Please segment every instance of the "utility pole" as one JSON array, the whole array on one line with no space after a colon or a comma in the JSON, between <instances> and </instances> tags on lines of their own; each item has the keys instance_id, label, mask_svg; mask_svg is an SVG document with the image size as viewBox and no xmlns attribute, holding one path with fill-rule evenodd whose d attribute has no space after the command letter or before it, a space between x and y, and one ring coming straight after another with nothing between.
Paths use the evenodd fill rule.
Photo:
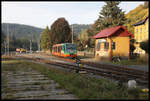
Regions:
<instances>
[{"instance_id":1,"label":"utility pole","mask_svg":"<svg viewBox=\"0 0 150 101\"><path fill-rule=\"evenodd\" d=\"M37 40L38 51L40 51L40 40L41 39Z\"/></svg>"},{"instance_id":2,"label":"utility pole","mask_svg":"<svg viewBox=\"0 0 150 101\"><path fill-rule=\"evenodd\" d=\"M39 46L38 44L39 48L38 46L38 51L40 51L40 39L39 41Z\"/></svg>"},{"instance_id":3,"label":"utility pole","mask_svg":"<svg viewBox=\"0 0 150 101\"><path fill-rule=\"evenodd\" d=\"M38 51L40 51L40 46L41 48L40 44L41 46L41 33L39 39L38 43L39 43L38 47Z\"/></svg>"},{"instance_id":4,"label":"utility pole","mask_svg":"<svg viewBox=\"0 0 150 101\"><path fill-rule=\"evenodd\" d=\"M30 39L30 54L32 49L32 43Z\"/></svg>"},{"instance_id":5,"label":"utility pole","mask_svg":"<svg viewBox=\"0 0 150 101\"><path fill-rule=\"evenodd\" d=\"M7 53L6 51L7 47L7 43L8 42L4 41L5 51L5 56Z\"/></svg>"},{"instance_id":6,"label":"utility pole","mask_svg":"<svg viewBox=\"0 0 150 101\"><path fill-rule=\"evenodd\" d=\"M72 44L73 42L73 24L72 26Z\"/></svg>"},{"instance_id":7,"label":"utility pole","mask_svg":"<svg viewBox=\"0 0 150 101\"><path fill-rule=\"evenodd\" d=\"M8 50L8 57L9 55L9 32L8 23L7 26L7 34L8 34L7 38L8 48L7 46Z\"/></svg>"}]
</instances>

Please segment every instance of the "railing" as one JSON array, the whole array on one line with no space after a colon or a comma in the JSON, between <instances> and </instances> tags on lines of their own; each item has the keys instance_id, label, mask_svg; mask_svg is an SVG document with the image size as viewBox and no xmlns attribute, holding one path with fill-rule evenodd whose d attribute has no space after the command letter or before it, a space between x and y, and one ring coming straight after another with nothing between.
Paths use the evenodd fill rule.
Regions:
<instances>
[{"instance_id":1,"label":"railing","mask_svg":"<svg viewBox=\"0 0 150 101\"><path fill-rule=\"evenodd\" d=\"M81 51L77 51L77 55L79 56L83 56L94 57L94 52Z\"/></svg>"}]
</instances>

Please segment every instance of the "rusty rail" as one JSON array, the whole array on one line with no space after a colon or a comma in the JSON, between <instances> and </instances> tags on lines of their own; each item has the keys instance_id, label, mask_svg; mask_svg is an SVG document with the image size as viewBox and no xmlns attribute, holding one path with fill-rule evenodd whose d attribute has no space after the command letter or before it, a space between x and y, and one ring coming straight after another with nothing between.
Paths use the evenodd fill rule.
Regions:
<instances>
[{"instance_id":1,"label":"rusty rail","mask_svg":"<svg viewBox=\"0 0 150 101\"><path fill-rule=\"evenodd\" d=\"M130 69L122 67L117 67L110 65L104 65L91 63L83 62L82 60L82 63L87 65L89 66L98 67L95 69L93 68L83 67L83 70L87 71L88 73L92 73L98 75L106 77L117 80L123 80L125 82L131 79L136 79L137 83L141 84L142 85L148 85L148 74L147 72L143 72L143 70L141 74L141 71L137 70L134 71L134 69ZM63 63L47 60L46 60L39 58L31 58L33 59L25 57L24 58L36 61L41 62L52 65L59 66L65 68L76 70L77 68L77 66L69 64ZM75 62L74 60L66 59L64 60L68 61L69 60L71 62ZM142 75L144 76L141 76Z\"/></svg>"}]
</instances>

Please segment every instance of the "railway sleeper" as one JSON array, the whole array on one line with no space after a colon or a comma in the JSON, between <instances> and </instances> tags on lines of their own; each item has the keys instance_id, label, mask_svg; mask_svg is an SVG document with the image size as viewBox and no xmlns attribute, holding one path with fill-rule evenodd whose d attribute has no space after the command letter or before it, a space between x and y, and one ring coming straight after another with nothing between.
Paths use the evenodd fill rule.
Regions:
<instances>
[{"instance_id":1,"label":"railway sleeper","mask_svg":"<svg viewBox=\"0 0 150 101\"><path fill-rule=\"evenodd\" d=\"M146 75L145 75L142 77L141 76L141 72L140 74L138 73L133 72L132 70L132 72L130 71L125 72L127 71L121 71L117 69L115 69L115 70L111 68L112 72L117 73L115 74L123 74L131 76L132 75L132 76L140 78L145 78L146 76L149 77ZM102 68L105 69L106 69L106 68ZM109 70L110 70L111 69L109 69ZM118 73L117 72L118 70ZM121 73L121 72L122 72L123 73ZM129 75L129 73L130 73L130 74ZM107 69L108 69L108 68L107 68ZM132 73L132 74L131 74L131 73Z\"/></svg>"},{"instance_id":2,"label":"railway sleeper","mask_svg":"<svg viewBox=\"0 0 150 101\"><path fill-rule=\"evenodd\" d=\"M104 72L108 74L113 74L122 75L126 75L131 76L135 78L140 78L147 79L149 78L143 77L140 76L142 75L138 76L140 75L136 76L138 75L133 75L125 73L115 72L117 71L111 71L111 72L106 70L104 71L100 71L103 72ZM47 63L47 62L50 64L54 63L52 64L55 65L57 64L58 65L58 66L63 66L64 68L68 68L68 65L69 65L70 70L72 67L72 65L66 64L58 63L54 62L48 62L50 61L45 62L47 61L45 60L42 60L42 63L44 61L44 63ZM73 66L73 68L76 67L74 68L79 68L77 66ZM101 72L98 70L93 70L92 68L92 71L98 71ZM37 61L39 61L39 59L34 59ZM61 64L59 65L58 64Z\"/></svg>"},{"instance_id":3,"label":"railway sleeper","mask_svg":"<svg viewBox=\"0 0 150 101\"><path fill-rule=\"evenodd\" d=\"M87 62L83 62L81 63L87 64L93 66L100 68L110 69L118 70L118 69L129 72L136 73L134 72L141 74L142 71L142 74L147 74L148 76L148 72L143 71L139 70L137 70L129 68L116 66L108 65L100 64ZM112 68L109 67L114 67ZM100 66L101 67L99 67L99 66ZM107 68L106 67L107 65Z\"/></svg>"},{"instance_id":4,"label":"railway sleeper","mask_svg":"<svg viewBox=\"0 0 150 101\"><path fill-rule=\"evenodd\" d=\"M83 68L84 70L88 72L92 72L93 74L97 74L102 76L111 78L112 79L120 80L121 77L121 80L126 81L131 79L131 77L123 76L119 76L123 74L122 73L109 71L105 70L106 71L95 70L97 69L93 70L95 69L89 69L88 67L88 69L84 67ZM32 59L30 58L24 57L24 58L32 60L34 60L46 63L53 65L55 65L60 66L64 68L68 68L69 67L71 69L77 69L77 66L73 66L68 64L59 63L55 62L51 62L47 60L42 59L40 58L41 59L33 58ZM141 82L141 80L138 80L137 82L145 84L147 84L147 82L146 81L142 82L144 81ZM134 76L130 74L128 74L128 76L132 76L132 78L136 78L138 76ZM142 78L144 77L139 76ZM146 79L148 79L147 77Z\"/></svg>"},{"instance_id":5,"label":"railway sleeper","mask_svg":"<svg viewBox=\"0 0 150 101\"><path fill-rule=\"evenodd\" d=\"M140 76L139 75L137 76L137 73L136 74L134 73L135 74L135 77L138 77L138 76L141 77L141 75ZM131 73L131 71L127 71ZM130 75L130 74L127 74L127 75ZM117 72L115 71L117 73ZM119 72L121 72L119 71ZM39 59L38 59L39 60ZM91 63L90 64L91 64ZM106 68L105 68L106 69ZM119 73L120 74L120 73ZM133 75L133 74L132 74ZM145 77L144 77L145 78Z\"/></svg>"},{"instance_id":6,"label":"railway sleeper","mask_svg":"<svg viewBox=\"0 0 150 101\"><path fill-rule=\"evenodd\" d=\"M132 74L123 73L112 71L108 71L104 70L106 71L95 70L96 71L101 73L105 73L111 75L115 75L122 76L120 75L124 76L136 78L139 78L139 76L131 75ZM94 71L94 70L90 70L93 71Z\"/></svg>"}]
</instances>

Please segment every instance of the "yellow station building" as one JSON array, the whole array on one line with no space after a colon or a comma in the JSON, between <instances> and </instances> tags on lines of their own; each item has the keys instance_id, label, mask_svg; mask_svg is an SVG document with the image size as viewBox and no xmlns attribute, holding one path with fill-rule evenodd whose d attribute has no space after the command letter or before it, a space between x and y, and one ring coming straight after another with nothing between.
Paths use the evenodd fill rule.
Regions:
<instances>
[{"instance_id":1,"label":"yellow station building","mask_svg":"<svg viewBox=\"0 0 150 101\"><path fill-rule=\"evenodd\" d=\"M115 26L117 27L107 28L105 29L100 32L94 36L92 37L96 39L95 44L95 57L99 57L101 59L109 60L111 61L114 56L118 56L120 57L129 59L130 57L130 36L133 37L131 33L130 34L124 26Z\"/></svg>"},{"instance_id":2,"label":"yellow station building","mask_svg":"<svg viewBox=\"0 0 150 101\"><path fill-rule=\"evenodd\" d=\"M148 40L149 36L149 17L146 17L146 19L140 21L135 24L134 25L134 38L136 42L135 44L136 50L135 48L134 53L145 54L145 51L140 48L140 42L147 40Z\"/></svg>"}]
</instances>

